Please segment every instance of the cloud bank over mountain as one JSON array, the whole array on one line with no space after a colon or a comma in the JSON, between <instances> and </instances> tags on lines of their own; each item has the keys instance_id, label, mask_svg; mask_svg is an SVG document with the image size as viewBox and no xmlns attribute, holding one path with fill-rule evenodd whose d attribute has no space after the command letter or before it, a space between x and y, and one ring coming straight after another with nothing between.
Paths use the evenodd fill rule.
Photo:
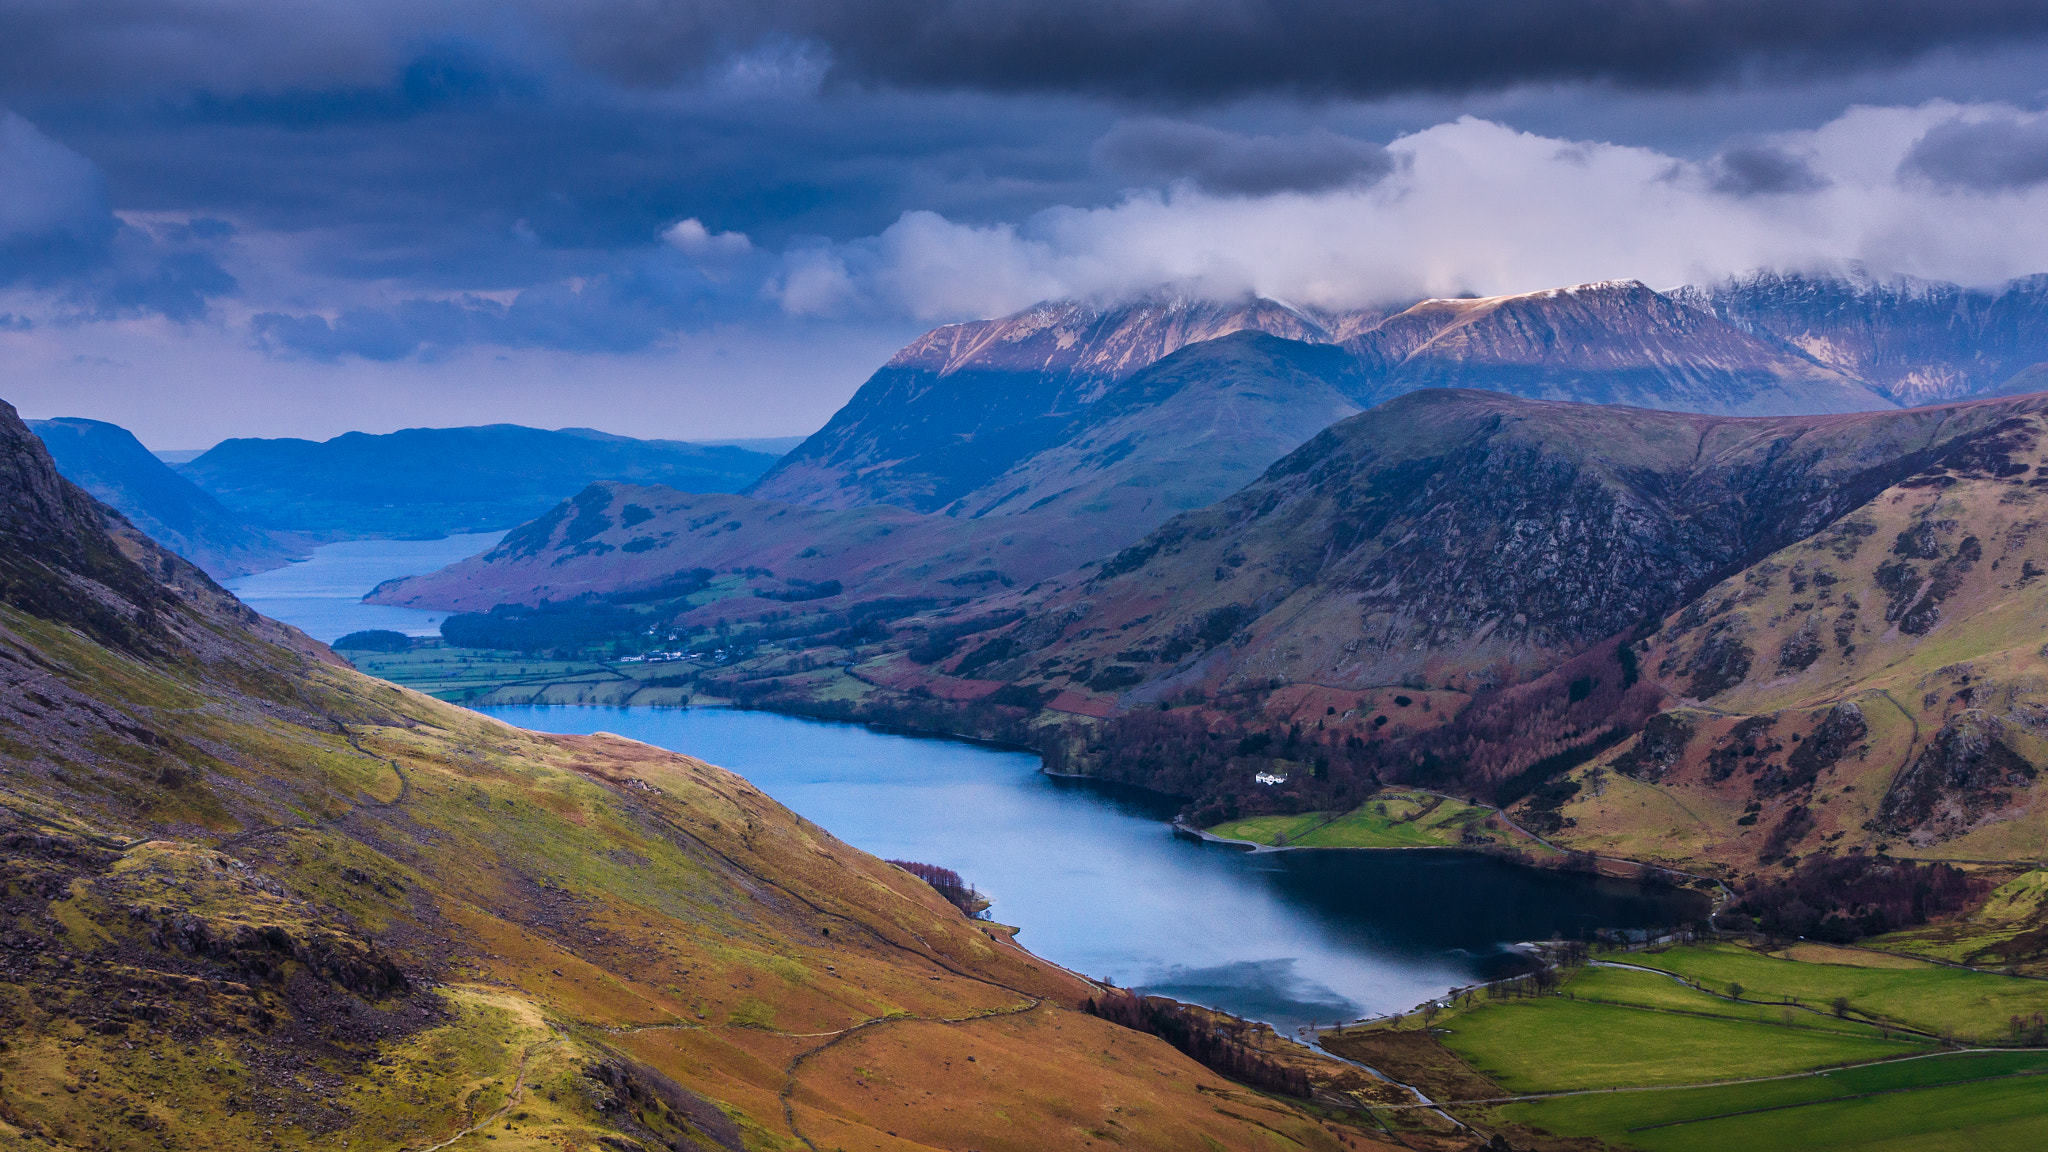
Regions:
<instances>
[{"instance_id":1,"label":"cloud bank over mountain","mask_svg":"<svg viewBox=\"0 0 2048 1152\"><path fill-rule=\"evenodd\" d=\"M1491 295L1601 279L1633 278L1668 286L1760 268L1811 270L1861 264L1876 272L1987 285L2048 267L2048 118L1997 106L1959 107L1942 101L1917 108L1857 108L1818 129L1746 141L1699 162L1651 149L1551 138L1468 117L1396 139L1364 180L1339 184L1334 176L1250 197L1205 175L1207 157L1263 149L1268 172L1287 171L1286 142L1188 128L1184 167L1157 166L1166 186L1136 190L1110 206L1049 208L1018 224L973 225L915 211L874 237L789 253L771 292L792 312L898 311L926 321L1005 313L1051 296L1107 300L1159 290L1222 298L1253 293L1313 306L1343 308L1424 296ZM1104 137L1118 155L1135 150L1131 138L1176 140L1155 121ZM1294 141L1302 170L1335 173L1326 141Z\"/></svg>"},{"instance_id":2,"label":"cloud bank over mountain","mask_svg":"<svg viewBox=\"0 0 2048 1152\"><path fill-rule=\"evenodd\" d=\"M1308 303L1507 290L1615 275L1668 283L1741 268L1840 262L1976 282L2048 267L2031 245L2048 150L2040 77L2048 72L2048 11L2035 0L1546 0L1125 0L875 0L593 0L582 2L126 0L91 7L30 0L0 6L0 366L31 413L119 419L163 390L160 381L271 381L266 402L187 403L151 444L191 445L229 434L334 435L347 423L306 423L310 393L414 397L457 421L508 378L531 382L530 422L607 425L606 412L660 403L692 423L655 430L678 437L784 434L815 428L874 366L874 351L922 322L1002 313L1043 296L1262 292ZM427 417L382 408L351 421L390 429ZM645 390L668 378L682 399Z\"/></svg>"}]
</instances>

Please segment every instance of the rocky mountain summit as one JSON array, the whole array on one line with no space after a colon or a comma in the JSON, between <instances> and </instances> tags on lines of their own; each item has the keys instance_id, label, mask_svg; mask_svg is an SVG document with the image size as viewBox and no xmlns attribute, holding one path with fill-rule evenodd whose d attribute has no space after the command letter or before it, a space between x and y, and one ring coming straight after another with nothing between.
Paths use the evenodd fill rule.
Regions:
<instances>
[{"instance_id":1,"label":"rocky mountain summit","mask_svg":"<svg viewBox=\"0 0 2048 1152\"><path fill-rule=\"evenodd\" d=\"M1992 288L1975 288L1902 276L1876 277L1858 267L1839 275L1760 272L1712 284L1675 289L1670 297L1765 339L1776 340L1819 363L1872 386L1903 405L1925 404L1990 392L2032 365L2048 362L2048 274L2026 277Z\"/></svg>"}]
</instances>

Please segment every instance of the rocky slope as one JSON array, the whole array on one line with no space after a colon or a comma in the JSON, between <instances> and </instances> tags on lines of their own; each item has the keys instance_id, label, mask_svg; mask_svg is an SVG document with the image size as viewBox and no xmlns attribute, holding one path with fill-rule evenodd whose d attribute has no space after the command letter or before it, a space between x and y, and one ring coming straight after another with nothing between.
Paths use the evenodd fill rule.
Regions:
<instances>
[{"instance_id":1,"label":"rocky slope","mask_svg":"<svg viewBox=\"0 0 2048 1152\"><path fill-rule=\"evenodd\" d=\"M118 509L140 530L219 580L278 567L306 554L306 549L294 539L253 526L150 453L132 434L117 425L79 418L62 418L27 422L44 443L62 474L98 499Z\"/></svg>"},{"instance_id":2,"label":"rocky slope","mask_svg":"<svg viewBox=\"0 0 2048 1152\"><path fill-rule=\"evenodd\" d=\"M1891 401L1861 382L1630 280L1481 299L1424 301L1343 343L1375 381L1374 397L1388 397L1428 387L1477 387L1524 397L1728 415L1782 415L1864 411L1894 407Z\"/></svg>"},{"instance_id":3,"label":"rocky slope","mask_svg":"<svg viewBox=\"0 0 2048 1152\"><path fill-rule=\"evenodd\" d=\"M585 429L541 430L506 424L467 428L409 429L380 436L354 432L323 442L292 439L230 439L176 469L246 519L271 529L321 533L330 537L425 536L509 528L540 515L595 480L664 484L695 492L731 492L751 482L775 461L772 456L735 447L633 439Z\"/></svg>"},{"instance_id":4,"label":"rocky slope","mask_svg":"<svg viewBox=\"0 0 2048 1152\"><path fill-rule=\"evenodd\" d=\"M1479 391L1413 393L1335 425L1219 505L1178 518L1041 604L1018 632L1031 638L1027 680L1082 681L1121 661L1131 702L1146 702L1192 688L1208 694L1289 679L1353 688L1414 681L1466 690L1539 672L1607 637L1657 619L1706 582L1775 547L1806 537L1919 467L1924 456L2040 402L2034 399L1850 416L1742 419L1527 401Z\"/></svg>"},{"instance_id":5,"label":"rocky slope","mask_svg":"<svg viewBox=\"0 0 2048 1152\"><path fill-rule=\"evenodd\" d=\"M1605 765L1632 791L1658 794L1654 818L1585 794L1560 809L1579 843L1625 844L1641 852L1771 857L1843 851L1887 843L1894 854L1965 859L2029 858L2048 840L2048 812L2033 800L2039 766L2048 762L2048 663L2041 641L2048 632L2048 541L2041 536L2048 478L2048 425L2036 398L1808 539L1770 554L1708 589L1644 641L1643 665L1669 688L1675 707Z\"/></svg>"},{"instance_id":6,"label":"rocky slope","mask_svg":"<svg viewBox=\"0 0 2048 1152\"><path fill-rule=\"evenodd\" d=\"M1157 1149L1373 1146L1363 1133L1227 1082L1156 1039L1071 1010L1093 988L962 915L923 882L844 845L722 770L626 740L531 735L353 673L304 637L259 618L58 475L40 444L3 406L0 410L0 1011L0 1140L34 1147L423 1149L466 1137L503 1148L1044 1148L1102 1141Z\"/></svg>"},{"instance_id":7,"label":"rocky slope","mask_svg":"<svg viewBox=\"0 0 2048 1152\"><path fill-rule=\"evenodd\" d=\"M1878 278L1854 268L1844 275L1764 272L1672 292L1673 299L1710 312L1748 332L1779 341L1820 363L1868 384L1903 404L1925 404L1989 391L2031 364L2048 360L2048 275L2035 275L1986 290L1906 277Z\"/></svg>"}]
</instances>

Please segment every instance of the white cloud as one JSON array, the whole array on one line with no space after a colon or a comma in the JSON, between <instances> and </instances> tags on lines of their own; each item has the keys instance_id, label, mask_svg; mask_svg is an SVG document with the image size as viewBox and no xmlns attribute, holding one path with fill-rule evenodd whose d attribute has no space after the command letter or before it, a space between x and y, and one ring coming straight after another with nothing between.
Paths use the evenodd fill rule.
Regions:
<instances>
[{"instance_id":1,"label":"white cloud","mask_svg":"<svg viewBox=\"0 0 2048 1152\"><path fill-rule=\"evenodd\" d=\"M1423 296L1512 292L1593 280L1632 277L1660 286L1694 282L1754 268L1817 269L1859 260L1874 270L1981 284L2048 269L2048 184L1986 193L1942 187L1900 169L1913 147L1932 127L1964 119L2014 115L2010 108L1933 103L1913 108L1854 108L1818 129L1756 138L1745 147L1799 159L1811 173L1768 195L1732 194L1724 157L1701 165L1650 149L1538 136L1469 117L1401 137L1388 146L1400 163L1374 185L1252 198L1210 195L1190 186L1135 193L1105 208L1050 208L1017 225L969 226L926 212L909 212L878 236L790 254L769 292L795 313L881 312L931 320L1002 314L1049 297L1114 298L1166 288L1222 297L1251 292L1331 308Z\"/></svg>"},{"instance_id":2,"label":"white cloud","mask_svg":"<svg viewBox=\"0 0 2048 1152\"><path fill-rule=\"evenodd\" d=\"M682 220L662 232L661 237L663 241L701 265L725 265L744 257L754 250L748 235L737 231L712 232L698 219L693 217Z\"/></svg>"}]
</instances>

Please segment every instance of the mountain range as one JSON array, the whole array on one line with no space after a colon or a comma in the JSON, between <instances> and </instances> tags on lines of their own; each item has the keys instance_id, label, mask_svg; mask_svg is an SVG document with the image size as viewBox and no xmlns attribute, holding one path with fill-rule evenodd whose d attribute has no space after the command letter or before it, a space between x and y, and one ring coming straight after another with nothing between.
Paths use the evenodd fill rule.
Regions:
<instances>
[{"instance_id":1,"label":"mountain range","mask_svg":"<svg viewBox=\"0 0 2048 1152\"><path fill-rule=\"evenodd\" d=\"M656 587L695 569L761 571L753 590L779 596L790 579L814 588L835 581L845 604L879 596L957 598L962 588L1028 585L1125 547L1175 514L1222 499L1336 419L1419 389L1472 386L1525 397L1724 415L1788 415L1896 409L1888 392L1751 323L1722 320L1710 305L1761 311L1787 284L1830 285L1837 296L1876 292L1863 282L1754 278L1717 289L1657 293L1631 280L1499 297L1436 301L1327 314L1266 300L1142 302L1105 310L1072 303L1040 305L1003 319L942 327L911 344L874 375L827 425L734 499L590 492L583 506L614 508L604 528L593 518L547 542L527 535L484 558L379 591L379 602L462 610ZM2033 281L2018 282L2001 295L2007 360L2048 345L2048 319L2019 307ZM1925 311L1884 311L1879 294L1875 324L1897 346L1952 348L1956 340ZM629 502L659 519L631 532L622 520ZM885 506L926 514L919 520L874 511ZM793 506L825 513L792 518L781 510Z\"/></svg>"},{"instance_id":2,"label":"mountain range","mask_svg":"<svg viewBox=\"0 0 2048 1152\"><path fill-rule=\"evenodd\" d=\"M1708 285L1681 288L1670 293L1677 301L1705 310L1758 337L1780 341L1811 359L1867 384L1903 404L1924 404L1991 392L2030 367L2048 361L2048 274L2024 277L1993 288L1975 288L1902 276L1880 278L1853 267L1845 275L1825 276L1761 272Z\"/></svg>"},{"instance_id":3,"label":"mountain range","mask_svg":"<svg viewBox=\"0 0 2048 1152\"><path fill-rule=\"evenodd\" d=\"M1761 338L1631 280L1495 298L1449 299L1327 315L1256 298L1233 304L1198 301L1142 302L1104 311L1073 303L1045 303L1003 319L942 327L911 344L874 375L829 423L744 492L761 499L833 509L880 503L958 514L975 506L963 497L1038 452L1061 442L1079 412L1118 391L1116 386L1185 347L1239 332L1261 332L1299 343L1330 345L1344 353L1329 363L1331 382L1361 408L1414 389L1452 383L1528 396L1732 414L1853 411L1894 406L1888 396L1773 339Z\"/></svg>"},{"instance_id":4,"label":"mountain range","mask_svg":"<svg viewBox=\"0 0 2048 1152\"><path fill-rule=\"evenodd\" d=\"M662 483L692 491L732 491L746 485L775 461L770 455L741 448L630 438L586 429L540 430L511 424L465 428L409 429L382 435L350 433L322 442L293 439L229 439L176 469L240 514L265 527L346 536L436 535L504 529L534 517L594 480Z\"/></svg>"},{"instance_id":5,"label":"mountain range","mask_svg":"<svg viewBox=\"0 0 2048 1152\"><path fill-rule=\"evenodd\" d=\"M1630 281L1333 318L1259 301L1237 310L1095 312L1056 306L930 334L884 371L824 430L739 497L594 488L481 558L383 590L387 601L471 610L584 596L635 603L674 629L719 629L736 662L697 675L692 693L771 707L972 732L1037 747L1057 769L1105 776L1188 797L1191 819L1340 807L1389 782L1418 783L1521 806L1562 845L1734 870L1835 852L1965 847L1998 858L2041 831L2023 790L1967 765L2037 763L2026 699L2043 596L2032 516L2042 400L2016 391L2038 377L2044 333L2035 279L1992 292L1779 275L1660 295ZM1860 709L1871 734L1858 762L1892 765L1845 803L1810 763L1785 759L1845 703ZM1589 801L1624 782L1653 811L1692 814L1653 832ZM1776 748L1724 771L1736 725L1774 725ZM1938 377L1988 398L1900 409ZM938 419L973 404L973 426Z\"/></svg>"},{"instance_id":6,"label":"mountain range","mask_svg":"<svg viewBox=\"0 0 2048 1152\"><path fill-rule=\"evenodd\" d=\"M1236 1085L1155 1036L1076 1010L1102 989L1017 947L1007 930L968 918L923 880L841 843L725 770L622 738L535 735L358 674L305 635L259 616L58 473L42 443L0 403L0 992L7 1032L0 1058L0 1136L22 1145L109 1148L427 1148L466 1140L512 1148L1042 1148L1102 1141L1141 1149L1392 1148L1344 1117ZM1235 1033L1192 1016L1184 1047L1266 1067ZM1358 1073L1299 1051L1326 1084Z\"/></svg>"}]
</instances>

